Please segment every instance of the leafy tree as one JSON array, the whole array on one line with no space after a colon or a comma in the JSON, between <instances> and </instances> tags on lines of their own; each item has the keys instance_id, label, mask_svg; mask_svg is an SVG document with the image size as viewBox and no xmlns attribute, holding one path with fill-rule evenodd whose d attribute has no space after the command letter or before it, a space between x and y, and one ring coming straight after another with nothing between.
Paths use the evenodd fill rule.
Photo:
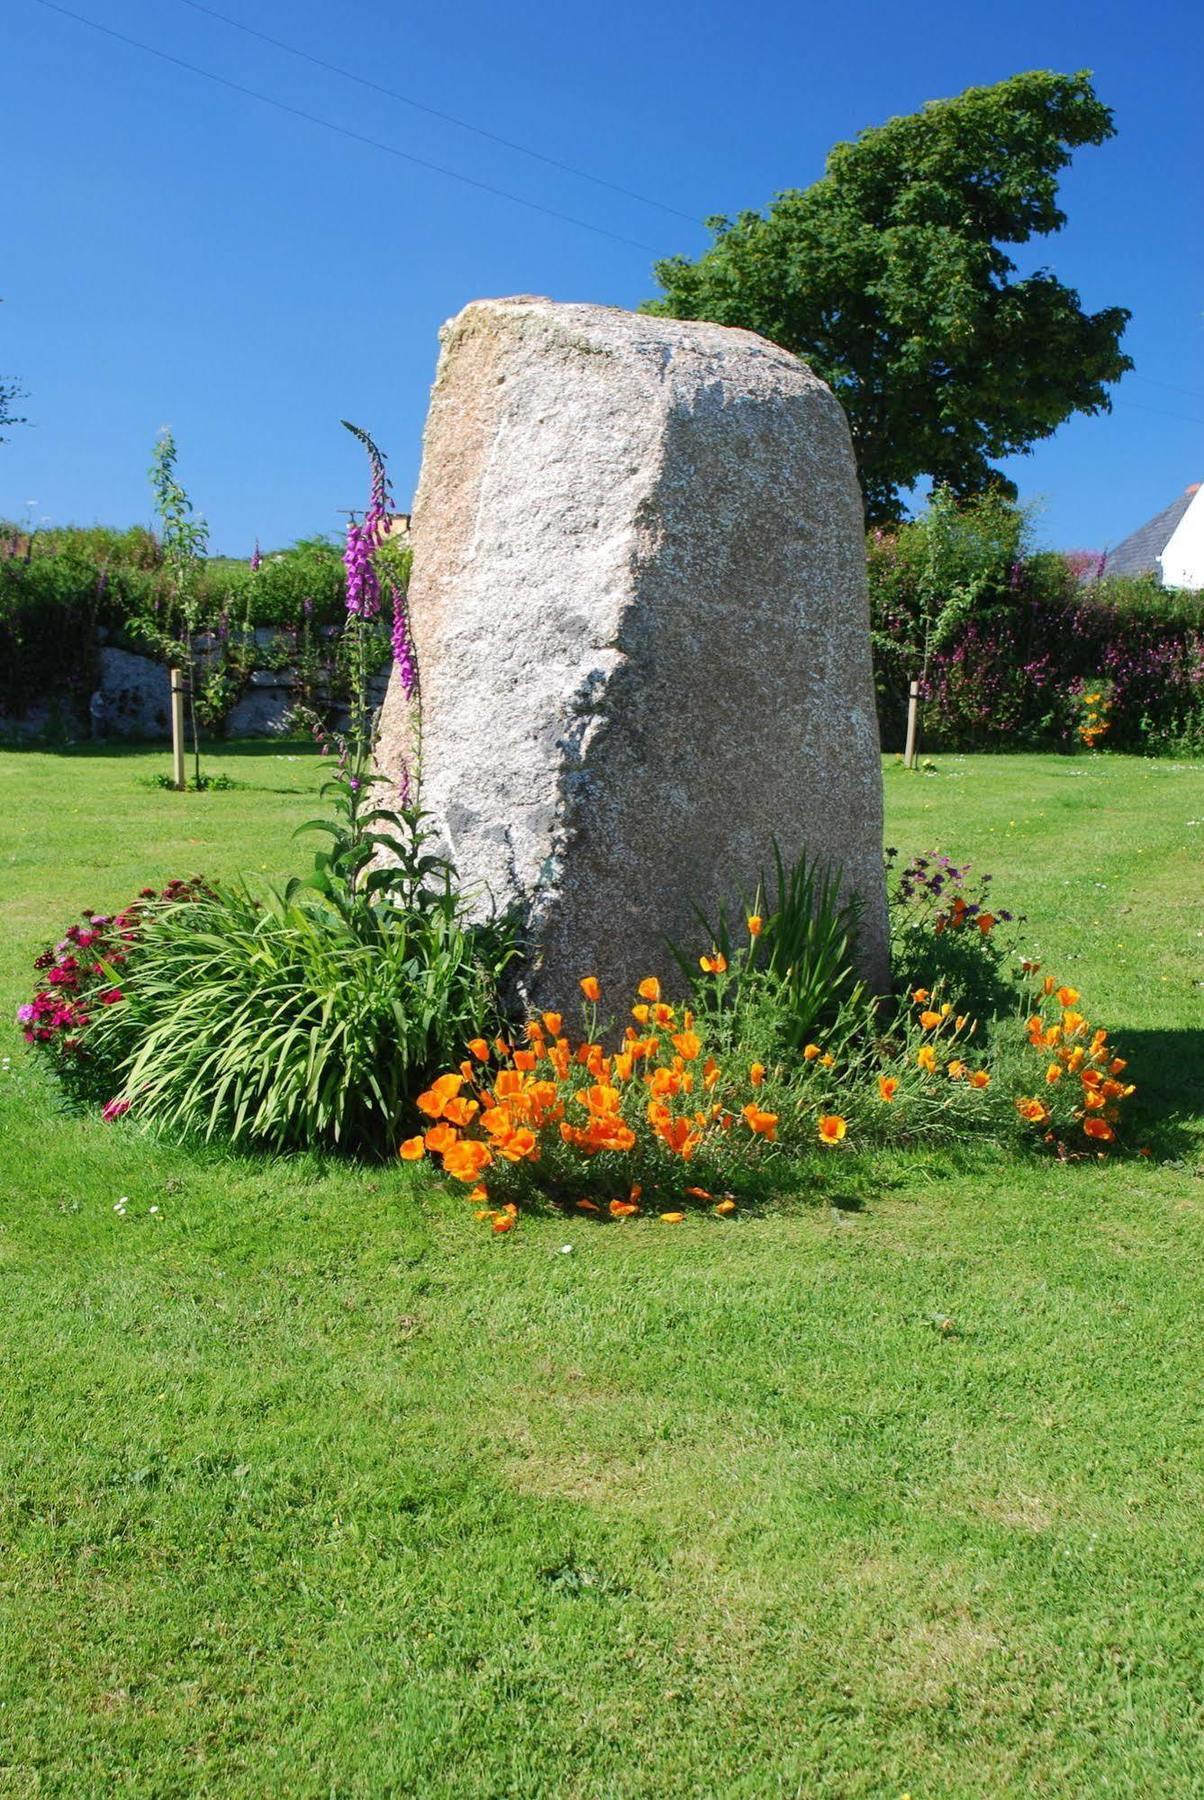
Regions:
<instances>
[{"instance_id":1,"label":"leafy tree","mask_svg":"<svg viewBox=\"0 0 1204 1800\"><path fill-rule=\"evenodd\" d=\"M1076 148L1113 136L1112 114L1096 97L1089 75L1033 71L938 102L865 131L830 151L824 176L810 188L783 192L766 212L708 220L716 241L696 262L673 256L654 268L665 294L645 306L651 312L750 328L802 356L839 396L849 417L870 521L899 517L902 491L926 475L959 497L1014 488L992 467L992 460L1026 450L1076 411L1095 413L1111 407L1105 387L1133 365L1118 345L1130 312L1118 306L1085 313L1078 294L1043 268L1022 278L1005 248L1056 232L1066 221L1057 204L1058 176Z\"/></svg>"}]
</instances>

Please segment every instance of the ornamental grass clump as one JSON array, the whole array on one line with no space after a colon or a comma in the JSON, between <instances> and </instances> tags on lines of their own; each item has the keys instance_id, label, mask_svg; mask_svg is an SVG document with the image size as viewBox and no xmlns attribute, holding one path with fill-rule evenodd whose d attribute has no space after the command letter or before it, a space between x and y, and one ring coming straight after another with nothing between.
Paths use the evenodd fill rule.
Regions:
<instances>
[{"instance_id":1,"label":"ornamental grass clump","mask_svg":"<svg viewBox=\"0 0 1204 1800\"><path fill-rule=\"evenodd\" d=\"M118 1009L92 1023L87 1047L113 1067L132 1118L177 1132L270 1150L331 1149L372 1157L389 1153L419 1091L468 1039L498 1026L497 983L513 951L508 927L499 922L469 923L451 864L431 849L424 814L414 806L395 813L372 803L373 782L344 746L337 772L322 791L332 798L334 816L301 827L330 835L308 878L254 893L245 883L224 884L155 911L146 921Z\"/></svg>"},{"instance_id":2,"label":"ornamental grass clump","mask_svg":"<svg viewBox=\"0 0 1204 1800\"><path fill-rule=\"evenodd\" d=\"M842 1008L857 1007L863 992L854 972L860 905L856 897L843 897L839 873L812 865L804 854L788 867L775 840L772 845L773 880L760 870L752 900L742 899L743 927L735 925L722 904L713 925L700 911L697 916L708 947L696 958L671 945L675 960L690 984L693 1003L713 1043L725 1049L746 1040L748 1020L755 1015L771 1032L765 1048L796 1049L822 1025L834 1021Z\"/></svg>"}]
</instances>

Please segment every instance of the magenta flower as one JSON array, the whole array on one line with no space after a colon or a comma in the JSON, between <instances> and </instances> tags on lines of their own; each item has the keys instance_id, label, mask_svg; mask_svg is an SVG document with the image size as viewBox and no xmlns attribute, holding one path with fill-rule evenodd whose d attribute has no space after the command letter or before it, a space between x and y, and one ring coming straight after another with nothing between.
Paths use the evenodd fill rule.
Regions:
<instances>
[{"instance_id":1,"label":"magenta flower","mask_svg":"<svg viewBox=\"0 0 1204 1800\"><path fill-rule=\"evenodd\" d=\"M130 1100L126 1098L112 1098L102 1109L102 1119L107 1122L111 1122L125 1114L130 1108Z\"/></svg>"}]
</instances>

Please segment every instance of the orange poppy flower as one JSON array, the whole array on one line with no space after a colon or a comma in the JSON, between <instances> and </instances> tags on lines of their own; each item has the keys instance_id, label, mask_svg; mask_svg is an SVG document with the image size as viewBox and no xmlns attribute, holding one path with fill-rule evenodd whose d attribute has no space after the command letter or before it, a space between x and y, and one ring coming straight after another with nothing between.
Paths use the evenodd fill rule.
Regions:
<instances>
[{"instance_id":1,"label":"orange poppy flower","mask_svg":"<svg viewBox=\"0 0 1204 1800\"><path fill-rule=\"evenodd\" d=\"M488 1198L488 1192L485 1186L478 1184L469 1194L467 1197L470 1202L478 1204L486 1202Z\"/></svg>"},{"instance_id":2,"label":"orange poppy flower","mask_svg":"<svg viewBox=\"0 0 1204 1800\"><path fill-rule=\"evenodd\" d=\"M990 1085L991 1078L989 1073L983 1069L971 1074L968 1079L969 1085L976 1089L984 1089Z\"/></svg>"},{"instance_id":3,"label":"orange poppy flower","mask_svg":"<svg viewBox=\"0 0 1204 1800\"><path fill-rule=\"evenodd\" d=\"M1063 1072L1061 1066L1056 1062L1051 1064L1046 1068L1045 1079L1047 1084L1052 1085L1060 1080Z\"/></svg>"},{"instance_id":4,"label":"orange poppy flower","mask_svg":"<svg viewBox=\"0 0 1204 1800\"><path fill-rule=\"evenodd\" d=\"M1052 995L1057 984L1052 976L1046 976L1042 984L1043 992L1046 996Z\"/></svg>"},{"instance_id":5,"label":"orange poppy flower","mask_svg":"<svg viewBox=\"0 0 1204 1800\"><path fill-rule=\"evenodd\" d=\"M513 1215L502 1213L493 1215L492 1230L495 1234L501 1234L509 1231L514 1228L516 1220Z\"/></svg>"},{"instance_id":6,"label":"orange poppy flower","mask_svg":"<svg viewBox=\"0 0 1204 1800\"><path fill-rule=\"evenodd\" d=\"M830 1146L835 1146L845 1138L847 1130L847 1121L839 1115L821 1115L818 1121L818 1134L820 1141Z\"/></svg>"},{"instance_id":7,"label":"orange poppy flower","mask_svg":"<svg viewBox=\"0 0 1204 1800\"><path fill-rule=\"evenodd\" d=\"M450 1124L440 1121L426 1132L424 1141L427 1149L433 1153L441 1155L458 1141L458 1134Z\"/></svg>"},{"instance_id":8,"label":"orange poppy flower","mask_svg":"<svg viewBox=\"0 0 1204 1800\"><path fill-rule=\"evenodd\" d=\"M537 1148L537 1141L534 1133L527 1127L520 1127L500 1145L501 1154L508 1160L515 1162L528 1158L534 1158Z\"/></svg>"},{"instance_id":9,"label":"orange poppy flower","mask_svg":"<svg viewBox=\"0 0 1204 1800\"><path fill-rule=\"evenodd\" d=\"M646 1026L649 1023L651 1011L650 1007L646 1004L636 1004L631 1010L633 1016L639 1024Z\"/></svg>"},{"instance_id":10,"label":"orange poppy flower","mask_svg":"<svg viewBox=\"0 0 1204 1800\"><path fill-rule=\"evenodd\" d=\"M539 1058L533 1050L516 1050L513 1059L516 1070L525 1073L534 1072Z\"/></svg>"},{"instance_id":11,"label":"orange poppy flower","mask_svg":"<svg viewBox=\"0 0 1204 1800\"><path fill-rule=\"evenodd\" d=\"M399 1148L399 1154L402 1159L408 1161L418 1161L425 1155L425 1146L423 1137L419 1135L403 1141Z\"/></svg>"},{"instance_id":12,"label":"orange poppy flower","mask_svg":"<svg viewBox=\"0 0 1204 1800\"><path fill-rule=\"evenodd\" d=\"M749 1068L749 1081L755 1087L760 1087L763 1083L765 1075L765 1069L763 1064L755 1061Z\"/></svg>"},{"instance_id":13,"label":"orange poppy flower","mask_svg":"<svg viewBox=\"0 0 1204 1800\"><path fill-rule=\"evenodd\" d=\"M1083 1129L1085 1134L1090 1137L1101 1141L1113 1141L1115 1135L1104 1119L1096 1117L1086 1117L1083 1122Z\"/></svg>"},{"instance_id":14,"label":"orange poppy flower","mask_svg":"<svg viewBox=\"0 0 1204 1800\"><path fill-rule=\"evenodd\" d=\"M988 913L980 913L977 917L976 922L981 933L985 936L991 931L997 922L995 915Z\"/></svg>"},{"instance_id":15,"label":"orange poppy flower","mask_svg":"<svg viewBox=\"0 0 1204 1800\"><path fill-rule=\"evenodd\" d=\"M1117 1057L1112 1059L1109 1065L1111 1075L1118 1075L1124 1071L1127 1067L1127 1063L1125 1059Z\"/></svg>"},{"instance_id":16,"label":"orange poppy flower","mask_svg":"<svg viewBox=\"0 0 1204 1800\"><path fill-rule=\"evenodd\" d=\"M672 1041L680 1056L687 1061L692 1061L699 1055L702 1047L700 1037L690 1029L674 1035Z\"/></svg>"},{"instance_id":17,"label":"orange poppy flower","mask_svg":"<svg viewBox=\"0 0 1204 1800\"><path fill-rule=\"evenodd\" d=\"M549 1035L554 1038L558 1037L561 1033L563 1021L561 1013L548 1011L542 1014L542 1022Z\"/></svg>"},{"instance_id":18,"label":"orange poppy flower","mask_svg":"<svg viewBox=\"0 0 1204 1800\"><path fill-rule=\"evenodd\" d=\"M736 1201L729 1196L718 1202L714 1209L716 1213L722 1216L726 1216L736 1211Z\"/></svg>"},{"instance_id":19,"label":"orange poppy flower","mask_svg":"<svg viewBox=\"0 0 1204 1800\"><path fill-rule=\"evenodd\" d=\"M588 1001L595 1002L600 1000L601 992L599 980L594 976L586 976L580 980L579 984L583 994Z\"/></svg>"},{"instance_id":20,"label":"orange poppy flower","mask_svg":"<svg viewBox=\"0 0 1204 1800\"><path fill-rule=\"evenodd\" d=\"M1021 1117L1030 1122L1038 1125L1047 1123L1050 1117L1049 1110L1041 1100L1032 1097L1022 1096L1016 1098L1014 1103L1017 1111Z\"/></svg>"},{"instance_id":21,"label":"orange poppy flower","mask_svg":"<svg viewBox=\"0 0 1204 1800\"><path fill-rule=\"evenodd\" d=\"M967 1067L965 1063L955 1058L947 1064L947 1071L950 1079L957 1080L966 1075L967 1071Z\"/></svg>"},{"instance_id":22,"label":"orange poppy flower","mask_svg":"<svg viewBox=\"0 0 1204 1800\"><path fill-rule=\"evenodd\" d=\"M932 1029L941 1023L941 1012L926 1010L920 1013L920 1023L923 1029L928 1030Z\"/></svg>"},{"instance_id":23,"label":"orange poppy flower","mask_svg":"<svg viewBox=\"0 0 1204 1800\"><path fill-rule=\"evenodd\" d=\"M778 1115L761 1109L751 1102L742 1109L744 1119L754 1134L763 1136L769 1141L775 1141Z\"/></svg>"},{"instance_id":24,"label":"orange poppy flower","mask_svg":"<svg viewBox=\"0 0 1204 1800\"><path fill-rule=\"evenodd\" d=\"M640 1210L639 1206L632 1202L614 1199L609 1202L608 1210L612 1217L623 1218L638 1214Z\"/></svg>"},{"instance_id":25,"label":"orange poppy flower","mask_svg":"<svg viewBox=\"0 0 1204 1800\"><path fill-rule=\"evenodd\" d=\"M591 1212L598 1212L601 1210L596 1203L588 1199L580 1199L576 1204L576 1209Z\"/></svg>"},{"instance_id":26,"label":"orange poppy flower","mask_svg":"<svg viewBox=\"0 0 1204 1800\"><path fill-rule=\"evenodd\" d=\"M615 1080L625 1081L630 1079L633 1073L634 1059L630 1053L620 1053L615 1055L612 1061L612 1073Z\"/></svg>"},{"instance_id":27,"label":"orange poppy flower","mask_svg":"<svg viewBox=\"0 0 1204 1800\"><path fill-rule=\"evenodd\" d=\"M727 969L728 965L726 957L721 953L717 947L713 947L711 954L699 957L699 966L704 972L714 974L723 974Z\"/></svg>"},{"instance_id":28,"label":"orange poppy flower","mask_svg":"<svg viewBox=\"0 0 1204 1800\"><path fill-rule=\"evenodd\" d=\"M456 1179L469 1183L475 1183L485 1168L493 1162L492 1153L485 1143L473 1140L459 1140L447 1149L443 1157L444 1172Z\"/></svg>"},{"instance_id":29,"label":"orange poppy flower","mask_svg":"<svg viewBox=\"0 0 1204 1800\"><path fill-rule=\"evenodd\" d=\"M462 1097L458 1097L446 1102L444 1109L444 1118L455 1126L463 1128L468 1125L479 1110L478 1102Z\"/></svg>"},{"instance_id":30,"label":"orange poppy flower","mask_svg":"<svg viewBox=\"0 0 1204 1800\"><path fill-rule=\"evenodd\" d=\"M1084 1089L1084 1102L1087 1110L1103 1110L1107 1103L1106 1097L1101 1090L1094 1088Z\"/></svg>"},{"instance_id":31,"label":"orange poppy flower","mask_svg":"<svg viewBox=\"0 0 1204 1800\"><path fill-rule=\"evenodd\" d=\"M1073 1007L1078 1001L1080 997L1079 991L1067 986L1057 988L1057 999L1063 1008Z\"/></svg>"},{"instance_id":32,"label":"orange poppy flower","mask_svg":"<svg viewBox=\"0 0 1204 1800\"><path fill-rule=\"evenodd\" d=\"M647 977L640 981L637 990L640 998L655 1003L661 999L661 985L657 977Z\"/></svg>"},{"instance_id":33,"label":"orange poppy flower","mask_svg":"<svg viewBox=\"0 0 1204 1800\"><path fill-rule=\"evenodd\" d=\"M745 921L750 937L756 938L761 935L763 928L763 918L756 914L750 914Z\"/></svg>"},{"instance_id":34,"label":"orange poppy flower","mask_svg":"<svg viewBox=\"0 0 1204 1800\"><path fill-rule=\"evenodd\" d=\"M820 1066L826 1069L830 1069L835 1066L836 1060L834 1056L830 1053L826 1053L820 1057Z\"/></svg>"},{"instance_id":35,"label":"orange poppy flower","mask_svg":"<svg viewBox=\"0 0 1204 1800\"><path fill-rule=\"evenodd\" d=\"M663 1027L671 1024L674 1017L674 1008L666 1003L657 1003L652 1008L653 1023Z\"/></svg>"},{"instance_id":36,"label":"orange poppy flower","mask_svg":"<svg viewBox=\"0 0 1204 1800\"><path fill-rule=\"evenodd\" d=\"M810 1042L805 1046L802 1054L805 1061L812 1062L818 1059L821 1055L821 1050L819 1046Z\"/></svg>"},{"instance_id":37,"label":"orange poppy flower","mask_svg":"<svg viewBox=\"0 0 1204 1800\"><path fill-rule=\"evenodd\" d=\"M955 1021L955 1032L961 1032L964 1028L968 1019L968 1015L961 1014L956 1016Z\"/></svg>"},{"instance_id":38,"label":"orange poppy flower","mask_svg":"<svg viewBox=\"0 0 1204 1800\"><path fill-rule=\"evenodd\" d=\"M914 1003L920 1005L927 1003L930 997L929 990L921 987L914 990L911 997Z\"/></svg>"},{"instance_id":39,"label":"orange poppy flower","mask_svg":"<svg viewBox=\"0 0 1204 1800\"><path fill-rule=\"evenodd\" d=\"M490 1052L489 1044L485 1039L478 1037L468 1041L467 1047L474 1058L480 1061L488 1060Z\"/></svg>"},{"instance_id":40,"label":"orange poppy flower","mask_svg":"<svg viewBox=\"0 0 1204 1800\"><path fill-rule=\"evenodd\" d=\"M709 1091L716 1084L721 1074L721 1070L713 1058L708 1058L703 1067L703 1078L704 1084Z\"/></svg>"},{"instance_id":41,"label":"orange poppy flower","mask_svg":"<svg viewBox=\"0 0 1204 1800\"><path fill-rule=\"evenodd\" d=\"M878 1087L880 1098L884 1101L888 1102L892 1101L899 1088L899 1082L897 1078L886 1076L878 1076Z\"/></svg>"},{"instance_id":42,"label":"orange poppy flower","mask_svg":"<svg viewBox=\"0 0 1204 1800\"><path fill-rule=\"evenodd\" d=\"M930 1045L923 1045L916 1054L917 1065L927 1073L935 1073L937 1061L935 1049Z\"/></svg>"}]
</instances>

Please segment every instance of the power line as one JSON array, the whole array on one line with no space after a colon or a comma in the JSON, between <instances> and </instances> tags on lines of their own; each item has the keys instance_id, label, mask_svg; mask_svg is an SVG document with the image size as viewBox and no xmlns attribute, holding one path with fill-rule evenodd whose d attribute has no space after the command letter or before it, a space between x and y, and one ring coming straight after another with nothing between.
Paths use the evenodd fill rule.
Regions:
<instances>
[{"instance_id":1,"label":"power line","mask_svg":"<svg viewBox=\"0 0 1204 1800\"><path fill-rule=\"evenodd\" d=\"M558 170L696 225L702 222L692 215L650 196L628 188L515 141L365 77L353 70L326 60L204 4L202 0L180 0L183 4L307 63L423 113Z\"/></svg>"},{"instance_id":2,"label":"power line","mask_svg":"<svg viewBox=\"0 0 1204 1800\"><path fill-rule=\"evenodd\" d=\"M75 12L53 0L37 0L38 4L104 35L230 90L352 141L451 179L493 196L655 256L659 253L656 248L464 174L334 122L220 75Z\"/></svg>"},{"instance_id":3,"label":"power line","mask_svg":"<svg viewBox=\"0 0 1204 1800\"><path fill-rule=\"evenodd\" d=\"M1204 391L1183 387L1179 384L1167 382L1144 376L1132 370L1128 378L1175 392L1191 398L1204 399Z\"/></svg>"},{"instance_id":4,"label":"power line","mask_svg":"<svg viewBox=\"0 0 1204 1800\"><path fill-rule=\"evenodd\" d=\"M1143 403L1125 399L1112 401L1113 406L1117 406L1140 409L1164 417L1204 426L1204 417L1196 417L1177 413Z\"/></svg>"}]
</instances>

